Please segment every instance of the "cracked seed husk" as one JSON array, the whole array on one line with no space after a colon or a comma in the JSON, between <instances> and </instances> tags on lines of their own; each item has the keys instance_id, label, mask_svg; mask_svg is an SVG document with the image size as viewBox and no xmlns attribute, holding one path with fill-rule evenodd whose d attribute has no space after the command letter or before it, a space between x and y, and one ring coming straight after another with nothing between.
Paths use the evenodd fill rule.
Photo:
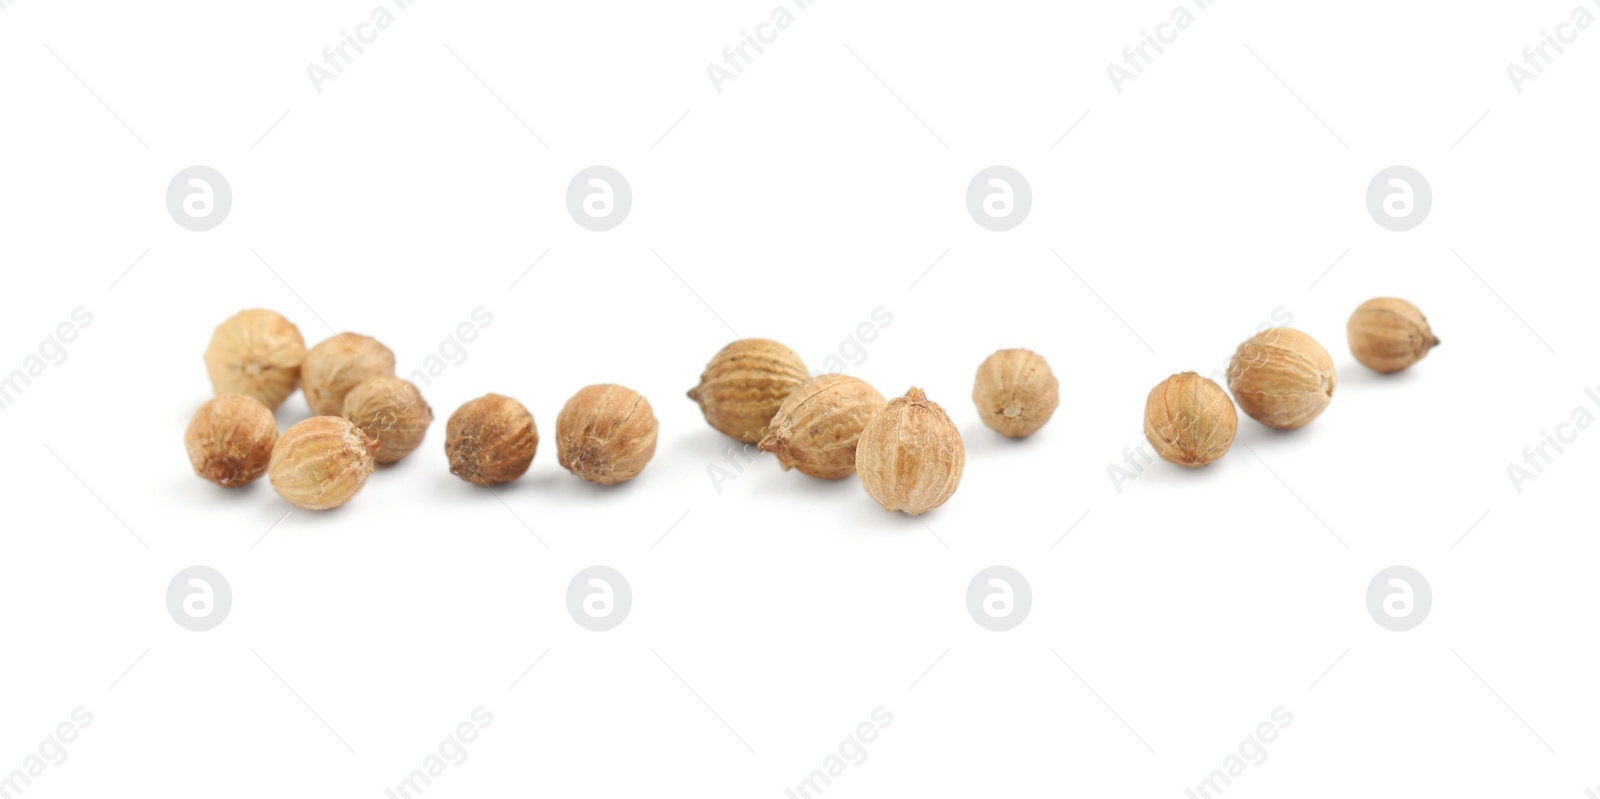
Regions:
<instances>
[{"instance_id":1,"label":"cracked seed husk","mask_svg":"<svg viewBox=\"0 0 1600 799\"><path fill-rule=\"evenodd\" d=\"M603 384L584 387L568 401L556 419L559 464L584 480L605 485L614 485L634 478L643 470L654 454L657 440L658 424L648 401L635 391L619 385Z\"/></svg>"}]
</instances>

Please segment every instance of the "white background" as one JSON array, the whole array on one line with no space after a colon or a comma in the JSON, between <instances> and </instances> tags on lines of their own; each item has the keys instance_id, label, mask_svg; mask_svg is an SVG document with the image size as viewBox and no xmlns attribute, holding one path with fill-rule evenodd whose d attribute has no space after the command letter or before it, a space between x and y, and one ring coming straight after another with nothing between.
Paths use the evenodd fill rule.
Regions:
<instances>
[{"instance_id":1,"label":"white background","mask_svg":"<svg viewBox=\"0 0 1600 799\"><path fill-rule=\"evenodd\" d=\"M379 2L92 3L16 0L0 13L1 372L16 368L79 305L95 320L0 417L4 646L0 653L0 774L16 767L80 704L95 720L24 793L37 798L152 791L174 796L383 796L482 704L495 720L425 796L783 796L882 705L895 720L825 795L1183 796L1282 705L1295 719L1226 796L1574 796L1600 784L1592 490L1600 432L1585 432L1518 495L1505 468L1581 405L1599 378L1593 322L1597 28L1585 31L1519 96L1504 69L1579 3L1217 3L1118 95L1104 71L1178 3L816 4L717 94L705 70L778 2L547 4L418 2L317 94L305 70ZM258 305L290 316L313 343L344 329L379 337L409 374L481 305L495 320L425 392L438 418L422 448L335 513L291 512L266 483L226 493L192 475L179 438L210 390L200 358L215 323ZM880 305L894 317L851 372L893 396L919 385L961 426L969 459L960 491L922 521L881 511L852 480L818 483L762 457L718 493L706 472L728 446L684 396L708 358L736 335L778 338L818 367ZM1173 371L1213 372L1277 308L1329 349L1341 378L1331 407L1307 429L1278 434L1242 417L1234 451L1199 473L1158 462L1118 492L1106 470L1138 443L1145 393ZM584 484L555 463L554 414L581 385L622 382L649 397L662 426L658 453L641 478L613 490ZM527 477L491 496L447 474L442 422L459 403L491 390L521 398L547 436ZM994 349L1016 345L1045 354L1062 382L1061 410L1032 440L1007 442L982 426L969 399L974 369ZM1342 331L1351 309L1372 296L1403 296L1422 306L1444 344L1405 375L1380 379L1351 360ZM566 614L566 582L592 563L620 569L634 588L633 614L613 632L590 633ZM631 216L609 233L580 229L563 204L570 177L593 163L620 169L635 192ZM992 163L1016 167L1033 185L1032 213L1010 233L981 229L963 207L967 181ZM1006 634L980 629L963 606L968 580L994 563L1018 568L1033 585L1032 614ZM1366 183L1393 163L1418 168L1433 185L1434 209L1418 229L1393 234L1368 217ZM178 227L163 204L168 180L194 163L220 169L235 193L230 217L206 234ZM167 581L194 563L218 569L233 586L232 615L206 634L182 630L165 611ZM1435 592L1432 614L1410 633L1383 630L1364 608L1367 582L1395 563L1419 569ZM278 412L284 426L308 415L298 394Z\"/></svg>"}]
</instances>

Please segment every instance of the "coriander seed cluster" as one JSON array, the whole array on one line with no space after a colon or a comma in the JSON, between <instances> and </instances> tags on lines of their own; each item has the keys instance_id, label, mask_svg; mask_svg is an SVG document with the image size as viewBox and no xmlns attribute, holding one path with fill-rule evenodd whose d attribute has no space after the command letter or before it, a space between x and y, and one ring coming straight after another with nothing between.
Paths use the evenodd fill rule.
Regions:
<instances>
[{"instance_id":1,"label":"coriander seed cluster","mask_svg":"<svg viewBox=\"0 0 1600 799\"><path fill-rule=\"evenodd\" d=\"M395 464L420 447L435 415L415 385L395 376L395 354L373 337L343 332L307 349L297 326L273 311L251 308L217 325L203 359L216 395L196 411L185 433L185 447L195 474L226 489L247 485L266 474L275 492L300 509L325 510L342 506L358 493L378 464ZM774 456L781 468L826 481L856 475L865 493L887 511L918 515L939 507L954 496L966 465L962 434L943 408L916 386L891 400L860 378L824 372L813 377L795 351L768 339L739 339L715 353L688 394L713 429ZM1183 467L1202 468L1228 453L1237 429L1237 408L1266 427L1294 431L1326 411L1338 382L1331 356L1311 336L1291 328L1269 328L1238 345L1227 370L1228 390L1192 371L1172 375L1148 392L1143 423L1145 435L1161 458ZM655 455L659 426L650 401L633 389L611 383L583 387L566 402L555 422L558 464L583 480L609 486L637 478ZM533 414L513 397L490 393L462 404L447 421L444 447L449 473L477 486L492 487L518 479L530 469L540 441ZM1044 357L1027 349L1001 349L978 365L971 398L984 425L1009 438L1029 437L1047 424L1059 405L1059 382ZM1386 375L1409 368L1439 343L1419 309L1402 299L1378 298L1359 305L1347 324L1347 341L1357 362ZM298 387L314 415L279 432L274 412Z\"/></svg>"},{"instance_id":2,"label":"coriander seed cluster","mask_svg":"<svg viewBox=\"0 0 1600 799\"><path fill-rule=\"evenodd\" d=\"M1268 328L1239 345L1228 366L1227 379L1233 400L1215 382L1189 371L1171 376L1152 389L1145 404L1144 429L1147 440L1163 459L1184 467L1200 468L1224 456L1233 442L1237 421L1234 403L1256 422L1280 430L1297 430L1317 418L1329 406L1338 381L1333 362L1326 350L1306 333L1290 328ZM1366 367L1385 374L1401 371L1417 362L1439 343L1418 307L1402 299L1379 298L1360 304L1347 323L1347 340L1353 356Z\"/></svg>"},{"instance_id":3,"label":"coriander seed cluster","mask_svg":"<svg viewBox=\"0 0 1600 799\"><path fill-rule=\"evenodd\" d=\"M185 445L195 474L227 489L247 485L265 474L276 493L295 506L312 511L341 507L359 492L377 465L397 463L419 448L435 415L415 385L395 376L395 354L371 336L342 332L308 349L297 327L276 312L251 308L217 326L204 358L215 395L195 413L185 434ZM637 476L654 455L657 425L647 399L630 389L612 384L584 387L563 407L556 428L559 463L584 480L611 486ZM490 487L517 479L529 469L539 442L532 414L515 399L492 393L463 404L447 422L445 453L450 472L475 485ZM280 435L273 411L298 388L315 416L294 424Z\"/></svg>"},{"instance_id":4,"label":"coriander seed cluster","mask_svg":"<svg viewBox=\"0 0 1600 799\"><path fill-rule=\"evenodd\" d=\"M720 350L707 365L697 386L688 392L713 428L776 456L781 467L818 479L838 479L855 474L867 495L887 510L919 515L946 503L957 491L965 465L965 449L960 431L943 408L916 387L889 401L875 388L857 377L825 373L812 378L794 351L772 340L743 338ZM984 423L1006 437L1022 438L1042 428L1058 405L1058 382L1043 357L1022 348L996 351L977 369L972 398Z\"/></svg>"}]
</instances>

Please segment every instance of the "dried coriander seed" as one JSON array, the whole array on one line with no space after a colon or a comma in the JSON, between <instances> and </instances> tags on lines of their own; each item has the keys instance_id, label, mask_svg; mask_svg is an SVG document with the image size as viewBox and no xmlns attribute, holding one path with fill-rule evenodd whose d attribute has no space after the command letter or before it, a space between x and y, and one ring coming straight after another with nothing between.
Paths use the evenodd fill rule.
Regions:
<instances>
[{"instance_id":1,"label":"dried coriander seed","mask_svg":"<svg viewBox=\"0 0 1600 799\"><path fill-rule=\"evenodd\" d=\"M1375 371L1386 374L1402 371L1426 356L1431 349L1439 344L1422 312L1412 303L1397 298L1376 298L1360 304L1347 323L1347 338L1353 356L1362 364Z\"/></svg>"},{"instance_id":2,"label":"dried coriander seed","mask_svg":"<svg viewBox=\"0 0 1600 799\"><path fill-rule=\"evenodd\" d=\"M1258 334L1240 345L1230 363L1228 374L1229 385L1240 409L1258 422L1277 429L1298 429L1314 419L1329 405L1337 381L1332 358L1316 341L1306 334L1291 328L1272 328Z\"/></svg>"},{"instance_id":3,"label":"dried coriander seed","mask_svg":"<svg viewBox=\"0 0 1600 799\"><path fill-rule=\"evenodd\" d=\"M204 360L215 394L235 393L255 398L274 411L296 389L307 350L299 329L280 314L264 309L243 310L217 326L205 353Z\"/></svg>"},{"instance_id":4,"label":"dried coriander seed","mask_svg":"<svg viewBox=\"0 0 1600 799\"><path fill-rule=\"evenodd\" d=\"M1189 468L1203 467L1226 454L1235 436L1237 417L1233 402L1222 388L1213 381L1190 372L1173 375L1156 386L1148 395L1144 416L1144 432L1151 445L1164 460Z\"/></svg>"},{"instance_id":5,"label":"dried coriander seed","mask_svg":"<svg viewBox=\"0 0 1600 799\"><path fill-rule=\"evenodd\" d=\"M223 487L238 487L252 482L267 472L274 446L279 436L276 421L271 410L256 398L240 394L224 393L204 403L193 416L185 435L186 450L197 475Z\"/></svg>"},{"instance_id":6,"label":"dried coriander seed","mask_svg":"<svg viewBox=\"0 0 1600 799\"><path fill-rule=\"evenodd\" d=\"M1049 421L1059 402L1058 381L1043 357L1026 349L1002 349L989 356L978 368L972 396L983 422L992 429L1008 437L1016 438L1025 437L1037 431Z\"/></svg>"},{"instance_id":7,"label":"dried coriander seed","mask_svg":"<svg viewBox=\"0 0 1600 799\"><path fill-rule=\"evenodd\" d=\"M876 389L858 378L835 374L823 374L794 389L782 403L759 444L760 450L775 454L784 470L797 469L804 474L821 479L836 479L855 474L857 443L867 423L887 406L887 401Z\"/></svg>"},{"instance_id":8,"label":"dried coriander seed","mask_svg":"<svg viewBox=\"0 0 1600 799\"><path fill-rule=\"evenodd\" d=\"M537 450L538 435L532 414L517 400L498 394L490 393L461 405L447 422L445 449L451 473L475 485L490 487L512 481L522 476L530 466Z\"/></svg>"},{"instance_id":9,"label":"dried coriander seed","mask_svg":"<svg viewBox=\"0 0 1600 799\"><path fill-rule=\"evenodd\" d=\"M337 416L342 412L345 396L353 389L370 378L395 374L395 357L391 350L371 337L347 332L332 337L318 344L307 353L301 372L302 386L309 406L314 414L321 416Z\"/></svg>"},{"instance_id":10,"label":"dried coriander seed","mask_svg":"<svg viewBox=\"0 0 1600 799\"><path fill-rule=\"evenodd\" d=\"M917 515L937 507L949 499L958 487L964 465L964 446L958 430L942 408L928 399L920 388L911 388L905 396L890 401L885 409L870 420L862 431L857 444L856 465L858 475L866 492L885 509Z\"/></svg>"},{"instance_id":11,"label":"dried coriander seed","mask_svg":"<svg viewBox=\"0 0 1600 799\"><path fill-rule=\"evenodd\" d=\"M380 445L374 459L381 464L397 462L419 447L433 418L431 409L415 386L409 382L394 376L385 375L369 379L351 390L344 399L342 416L353 422Z\"/></svg>"},{"instance_id":12,"label":"dried coriander seed","mask_svg":"<svg viewBox=\"0 0 1600 799\"><path fill-rule=\"evenodd\" d=\"M274 447L269 468L270 482L277 493L295 506L309 510L326 510L342 506L361 489L372 471L378 442L369 437L351 422L340 417L318 416L296 423L286 431Z\"/></svg>"},{"instance_id":13,"label":"dried coriander seed","mask_svg":"<svg viewBox=\"0 0 1600 799\"><path fill-rule=\"evenodd\" d=\"M556 421L559 464L584 480L605 485L614 485L634 478L643 470L654 454L657 442L658 424L648 401L635 391L619 385L603 384L584 387L565 404Z\"/></svg>"},{"instance_id":14,"label":"dried coriander seed","mask_svg":"<svg viewBox=\"0 0 1600 799\"><path fill-rule=\"evenodd\" d=\"M779 343L764 339L741 339L730 344L717 353L705 368L698 386L688 392L688 397L698 403L706 420L714 428L745 443L757 443L788 394L810 377L803 362L796 353Z\"/></svg>"}]
</instances>

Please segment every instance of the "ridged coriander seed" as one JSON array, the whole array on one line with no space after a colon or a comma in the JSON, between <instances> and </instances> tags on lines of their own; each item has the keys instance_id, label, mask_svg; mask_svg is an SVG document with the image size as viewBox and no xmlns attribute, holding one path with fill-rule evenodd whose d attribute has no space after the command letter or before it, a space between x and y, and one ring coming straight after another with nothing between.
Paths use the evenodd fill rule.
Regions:
<instances>
[{"instance_id":1,"label":"ridged coriander seed","mask_svg":"<svg viewBox=\"0 0 1600 799\"><path fill-rule=\"evenodd\" d=\"M648 401L636 391L619 385L603 384L584 387L568 401L559 414L556 423L559 464L584 480L605 485L614 485L634 478L643 470L654 454L657 442L658 424Z\"/></svg>"},{"instance_id":2,"label":"ridged coriander seed","mask_svg":"<svg viewBox=\"0 0 1600 799\"><path fill-rule=\"evenodd\" d=\"M301 370L302 386L309 406L314 414L321 416L337 416L342 412L345 396L358 385L373 377L395 374L395 357L390 349L371 337L347 332L322 341L308 352Z\"/></svg>"},{"instance_id":3,"label":"ridged coriander seed","mask_svg":"<svg viewBox=\"0 0 1600 799\"><path fill-rule=\"evenodd\" d=\"M993 430L1011 438L1025 437L1037 431L1049 421L1059 402L1059 384L1044 357L1025 349L1001 349L990 356L978 367L972 396L982 421Z\"/></svg>"},{"instance_id":4,"label":"ridged coriander seed","mask_svg":"<svg viewBox=\"0 0 1600 799\"><path fill-rule=\"evenodd\" d=\"M857 444L856 465L859 478L866 492L886 510L918 515L937 507L949 499L958 487L964 465L964 447L959 431L940 406L927 399L921 388L911 388L905 396L894 399L864 427Z\"/></svg>"},{"instance_id":5,"label":"ridged coriander seed","mask_svg":"<svg viewBox=\"0 0 1600 799\"><path fill-rule=\"evenodd\" d=\"M783 402L793 390L810 377L803 362L796 353L779 343L764 339L741 339L726 346L707 364L698 386L688 392L689 398L697 402L706 420L714 428L745 443L757 443Z\"/></svg>"},{"instance_id":6,"label":"ridged coriander seed","mask_svg":"<svg viewBox=\"0 0 1600 799\"><path fill-rule=\"evenodd\" d=\"M516 399L491 393L461 405L447 422L445 449L451 473L475 485L490 487L512 481L522 476L529 468L537 450L538 435L532 414Z\"/></svg>"},{"instance_id":7,"label":"ridged coriander seed","mask_svg":"<svg viewBox=\"0 0 1600 799\"><path fill-rule=\"evenodd\" d=\"M286 431L274 447L269 469L270 480L275 492L291 503L306 510L328 510L345 504L362 488L373 469L373 454L379 444L346 419L320 415L295 424Z\"/></svg>"},{"instance_id":8,"label":"ridged coriander seed","mask_svg":"<svg viewBox=\"0 0 1600 799\"><path fill-rule=\"evenodd\" d=\"M1406 300L1393 298L1377 298L1362 303L1350 317L1347 327L1347 338L1353 356L1362 364L1375 371L1386 374L1402 371L1426 356L1431 349L1440 343L1419 308Z\"/></svg>"},{"instance_id":9,"label":"ridged coriander seed","mask_svg":"<svg viewBox=\"0 0 1600 799\"><path fill-rule=\"evenodd\" d=\"M1333 361L1326 351L1309 335L1291 328L1270 328L1239 345L1227 369L1229 386L1240 409L1258 422L1277 429L1298 429L1314 419L1329 405L1337 382Z\"/></svg>"},{"instance_id":10,"label":"ridged coriander seed","mask_svg":"<svg viewBox=\"0 0 1600 799\"><path fill-rule=\"evenodd\" d=\"M279 314L266 309L248 309L240 312L217 326L203 357L214 392L218 394L233 393L252 397L260 401L270 410L275 410L296 389L307 352L303 337L295 325Z\"/></svg>"},{"instance_id":11,"label":"ridged coriander seed","mask_svg":"<svg viewBox=\"0 0 1600 799\"><path fill-rule=\"evenodd\" d=\"M1160 457L1172 463L1189 468L1203 467L1227 453L1235 436L1237 417L1233 402L1225 391L1213 381L1191 372L1171 376L1155 387L1148 396L1144 416L1144 431L1147 439Z\"/></svg>"},{"instance_id":12,"label":"ridged coriander seed","mask_svg":"<svg viewBox=\"0 0 1600 799\"><path fill-rule=\"evenodd\" d=\"M397 462L420 446L433 417L431 409L413 384L398 377L383 375L365 381L349 392L344 399L342 416L353 422L380 445L375 454L376 462L385 464Z\"/></svg>"},{"instance_id":13,"label":"ridged coriander seed","mask_svg":"<svg viewBox=\"0 0 1600 799\"><path fill-rule=\"evenodd\" d=\"M775 454L783 470L797 469L804 474L821 479L838 479L855 473L858 440L867 423L887 406L887 401L876 389L860 379L839 374L823 374L803 384L790 393L772 419L759 445L760 450Z\"/></svg>"},{"instance_id":14,"label":"ridged coriander seed","mask_svg":"<svg viewBox=\"0 0 1600 799\"><path fill-rule=\"evenodd\" d=\"M204 403L193 416L185 435L186 450L196 474L220 486L231 488L246 485L266 473L279 432L272 411L256 398L234 393L223 393Z\"/></svg>"}]
</instances>

